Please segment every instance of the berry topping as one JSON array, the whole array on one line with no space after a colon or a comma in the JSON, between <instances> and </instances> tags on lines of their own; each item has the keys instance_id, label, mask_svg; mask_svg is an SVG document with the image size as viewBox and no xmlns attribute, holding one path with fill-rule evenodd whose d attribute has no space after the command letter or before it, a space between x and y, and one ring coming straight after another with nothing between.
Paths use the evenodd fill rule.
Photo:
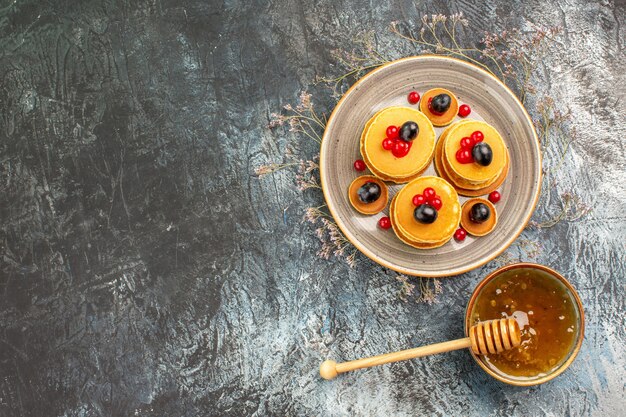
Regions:
<instances>
[{"instance_id":1,"label":"berry topping","mask_svg":"<svg viewBox=\"0 0 626 417\"><path fill-rule=\"evenodd\" d=\"M491 212L489 208L486 204L482 203L476 203L471 207L469 216L471 221L475 223L482 223L489 219Z\"/></svg>"},{"instance_id":2,"label":"berry topping","mask_svg":"<svg viewBox=\"0 0 626 417\"><path fill-rule=\"evenodd\" d=\"M426 203L427 202L426 198L422 195L421 194L417 194L413 197L412 201L415 206L419 206Z\"/></svg>"},{"instance_id":3,"label":"berry topping","mask_svg":"<svg viewBox=\"0 0 626 417\"><path fill-rule=\"evenodd\" d=\"M407 99L410 104L416 104L419 102L420 98L420 94L416 91L411 91L408 95Z\"/></svg>"},{"instance_id":4,"label":"berry topping","mask_svg":"<svg viewBox=\"0 0 626 417\"><path fill-rule=\"evenodd\" d=\"M437 196L434 196L434 197L429 200L428 199L428 204L429 204L435 208L435 210L439 211L443 205L443 201Z\"/></svg>"},{"instance_id":5,"label":"berry topping","mask_svg":"<svg viewBox=\"0 0 626 417\"><path fill-rule=\"evenodd\" d=\"M484 134L480 131L474 131L471 135L470 137L472 140L474 144L478 143L483 141L484 137Z\"/></svg>"},{"instance_id":6,"label":"berry topping","mask_svg":"<svg viewBox=\"0 0 626 417\"><path fill-rule=\"evenodd\" d=\"M459 107L458 115L461 117L466 117L471 113L471 109L469 105L465 104L464 104Z\"/></svg>"},{"instance_id":7,"label":"berry topping","mask_svg":"<svg viewBox=\"0 0 626 417\"><path fill-rule=\"evenodd\" d=\"M385 230L390 228L391 227L391 223L390 218L385 216L386 217L381 217L378 222L379 227L380 227Z\"/></svg>"},{"instance_id":8,"label":"berry topping","mask_svg":"<svg viewBox=\"0 0 626 417\"><path fill-rule=\"evenodd\" d=\"M474 145L474 143L470 137L465 137L461 139L460 143L461 149L471 150Z\"/></svg>"},{"instance_id":9,"label":"berry topping","mask_svg":"<svg viewBox=\"0 0 626 417\"><path fill-rule=\"evenodd\" d=\"M462 228L460 228L455 231L454 236L455 240L460 241L466 240L465 239L468 233Z\"/></svg>"},{"instance_id":10,"label":"berry topping","mask_svg":"<svg viewBox=\"0 0 626 417\"><path fill-rule=\"evenodd\" d=\"M435 208L428 204L423 204L414 209L414 217L418 222L426 224L430 224L436 221L438 214Z\"/></svg>"},{"instance_id":11,"label":"berry topping","mask_svg":"<svg viewBox=\"0 0 626 417\"><path fill-rule=\"evenodd\" d=\"M364 171L366 168L364 161L359 159L354 162L354 169L357 171Z\"/></svg>"},{"instance_id":12,"label":"berry topping","mask_svg":"<svg viewBox=\"0 0 626 417\"><path fill-rule=\"evenodd\" d=\"M501 194L497 191L493 191L489 194L488 198L489 200L490 201L495 204L495 203L499 202L501 198Z\"/></svg>"},{"instance_id":13,"label":"berry topping","mask_svg":"<svg viewBox=\"0 0 626 417\"><path fill-rule=\"evenodd\" d=\"M459 149L456 153L456 158L459 163L464 164L472 163L473 159L471 151L466 149Z\"/></svg>"},{"instance_id":14,"label":"berry topping","mask_svg":"<svg viewBox=\"0 0 626 417\"><path fill-rule=\"evenodd\" d=\"M452 102L451 97L447 94L443 93L432 97L429 101L429 108L431 112L435 114L440 115L444 113L449 109Z\"/></svg>"},{"instance_id":15,"label":"berry topping","mask_svg":"<svg viewBox=\"0 0 626 417\"><path fill-rule=\"evenodd\" d=\"M419 132L419 128L416 122L410 121L406 121L400 128L399 135L400 139L406 141L410 141L414 140L417 136Z\"/></svg>"},{"instance_id":16,"label":"berry topping","mask_svg":"<svg viewBox=\"0 0 626 417\"><path fill-rule=\"evenodd\" d=\"M394 142L394 140L389 138L385 138L382 143L382 147L386 150L391 150L393 146Z\"/></svg>"},{"instance_id":17,"label":"berry topping","mask_svg":"<svg viewBox=\"0 0 626 417\"><path fill-rule=\"evenodd\" d=\"M439 196L434 196L428 200L428 204L429 204L433 207L438 211L440 210L443 204L442 201Z\"/></svg>"},{"instance_id":18,"label":"berry topping","mask_svg":"<svg viewBox=\"0 0 626 417\"><path fill-rule=\"evenodd\" d=\"M399 136L399 130L397 126L388 126L386 130L386 134L388 138L393 139L397 139Z\"/></svg>"},{"instance_id":19,"label":"berry topping","mask_svg":"<svg viewBox=\"0 0 626 417\"><path fill-rule=\"evenodd\" d=\"M423 192L423 194L417 194L413 197L412 201L414 205L418 207L424 204L429 205L438 211L442 206L442 200L436 194L435 190L431 187L427 187Z\"/></svg>"},{"instance_id":20,"label":"berry topping","mask_svg":"<svg viewBox=\"0 0 626 417\"><path fill-rule=\"evenodd\" d=\"M490 165L492 161L493 157L493 153L491 148L488 144L483 142L478 142L472 149L471 154L473 158L479 165L486 166Z\"/></svg>"},{"instance_id":21,"label":"berry topping","mask_svg":"<svg viewBox=\"0 0 626 417\"><path fill-rule=\"evenodd\" d=\"M358 190L358 196L361 202L366 203L371 203L377 200L381 195L381 189L380 185L374 182L367 182L361 186Z\"/></svg>"},{"instance_id":22,"label":"berry topping","mask_svg":"<svg viewBox=\"0 0 626 417\"><path fill-rule=\"evenodd\" d=\"M434 189L430 187L426 187L423 192L423 196L428 200L429 200L437 195Z\"/></svg>"},{"instance_id":23,"label":"berry topping","mask_svg":"<svg viewBox=\"0 0 626 417\"><path fill-rule=\"evenodd\" d=\"M395 157L400 158L401 158L407 155L409 151L411 146L410 142L407 142L403 140L399 140L394 141L392 149L392 153Z\"/></svg>"}]
</instances>

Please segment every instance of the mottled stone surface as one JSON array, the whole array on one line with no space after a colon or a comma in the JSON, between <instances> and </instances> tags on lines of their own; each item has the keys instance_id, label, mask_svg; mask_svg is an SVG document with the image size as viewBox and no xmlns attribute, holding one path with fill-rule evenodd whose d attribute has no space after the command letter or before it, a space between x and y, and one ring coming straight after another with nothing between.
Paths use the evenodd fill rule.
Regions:
<instances>
[{"instance_id":1,"label":"mottled stone surface","mask_svg":"<svg viewBox=\"0 0 626 417\"><path fill-rule=\"evenodd\" d=\"M625 139L625 5L623 1L487 1L413 2L195 1L4 1L0 8L0 416L389 415L623 415L626 405L625 236L626 232ZM319 193L297 191L292 171L259 178L252 174L259 164L280 160L291 137L266 131L269 114L295 98L317 75L336 74L329 50L350 47L352 38L363 29L376 29L381 49L398 58L411 52L387 30L390 20L417 21L423 13L465 12L471 23L460 37L479 41L483 29L563 25L564 35L545 60L536 87L575 113L571 125L580 134L565 157L563 170L548 174L556 185L544 194L534 220L548 220L561 210L559 195L570 190L594 209L579 221L563 221L550 229L526 230L520 238L543 243L540 254L531 260L550 265L567 275L579 291L587 311L587 335L579 356L565 375L534 389L501 385L482 372L464 351L360 371L331 382L319 380L316 369L325 357L344 360L461 336L464 306L474 286L495 264L443 281L444 292L436 305L399 302L396 275L362 258L353 270L340 260L323 261L314 255L320 246L310 226L301 222L304 207L322 204ZM316 88L320 109L330 111L335 101L329 93ZM529 260L529 254L517 243L508 252L513 259ZM546 164L560 157L560 149L548 148ZM303 155L314 155L315 149L302 146Z\"/></svg>"}]
</instances>

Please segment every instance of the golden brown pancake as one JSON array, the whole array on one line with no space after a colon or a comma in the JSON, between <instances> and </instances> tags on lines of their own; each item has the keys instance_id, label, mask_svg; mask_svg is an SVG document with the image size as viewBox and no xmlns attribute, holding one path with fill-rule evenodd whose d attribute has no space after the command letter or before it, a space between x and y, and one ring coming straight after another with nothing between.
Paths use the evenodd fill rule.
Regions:
<instances>
[{"instance_id":1,"label":"golden brown pancake","mask_svg":"<svg viewBox=\"0 0 626 417\"><path fill-rule=\"evenodd\" d=\"M422 97L420 103L420 110L427 116L434 126L439 126L437 127L445 126L451 123L457 115L459 107L458 101L453 93L448 90L440 88L436 88L427 91ZM440 94L448 94L451 99L451 104L448 110L440 116L431 112L428 107L428 103L429 99Z\"/></svg>"}]
</instances>

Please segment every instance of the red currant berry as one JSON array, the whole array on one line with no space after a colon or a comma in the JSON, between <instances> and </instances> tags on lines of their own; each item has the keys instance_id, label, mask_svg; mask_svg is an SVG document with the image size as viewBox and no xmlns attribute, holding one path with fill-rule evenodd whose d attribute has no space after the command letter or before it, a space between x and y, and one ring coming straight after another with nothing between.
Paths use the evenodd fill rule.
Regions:
<instances>
[{"instance_id":1,"label":"red currant berry","mask_svg":"<svg viewBox=\"0 0 626 417\"><path fill-rule=\"evenodd\" d=\"M392 150L392 154L396 157L401 158L407 155L410 149L410 143L407 142L403 140L396 140L393 145Z\"/></svg>"},{"instance_id":2,"label":"red currant berry","mask_svg":"<svg viewBox=\"0 0 626 417\"><path fill-rule=\"evenodd\" d=\"M366 166L363 160L356 160L354 163L354 169L357 171L364 171L366 168Z\"/></svg>"},{"instance_id":3,"label":"red currant berry","mask_svg":"<svg viewBox=\"0 0 626 417\"><path fill-rule=\"evenodd\" d=\"M386 230L390 228L391 226L391 222L389 217L381 217L378 222L378 223L381 228Z\"/></svg>"},{"instance_id":4,"label":"red currant berry","mask_svg":"<svg viewBox=\"0 0 626 417\"><path fill-rule=\"evenodd\" d=\"M386 132L387 138L394 139L400 138L399 137L399 130L397 126L388 126L386 130Z\"/></svg>"},{"instance_id":5,"label":"red currant berry","mask_svg":"<svg viewBox=\"0 0 626 417\"><path fill-rule=\"evenodd\" d=\"M407 99L410 104L416 104L419 102L420 98L420 94L416 91L411 91L408 95Z\"/></svg>"},{"instance_id":6,"label":"red currant berry","mask_svg":"<svg viewBox=\"0 0 626 417\"><path fill-rule=\"evenodd\" d=\"M438 114L434 112L431 106L432 102L432 97L429 97L427 104L427 106L430 112L434 114Z\"/></svg>"},{"instance_id":7,"label":"red currant berry","mask_svg":"<svg viewBox=\"0 0 626 417\"><path fill-rule=\"evenodd\" d=\"M474 144L471 138L469 137L465 137L461 139L460 143L461 149L464 149L471 150Z\"/></svg>"},{"instance_id":8,"label":"red currant berry","mask_svg":"<svg viewBox=\"0 0 626 417\"><path fill-rule=\"evenodd\" d=\"M456 158L459 163L464 164L472 163L473 162L473 158L470 150L464 149L459 149L456 154Z\"/></svg>"},{"instance_id":9,"label":"red currant berry","mask_svg":"<svg viewBox=\"0 0 626 417\"><path fill-rule=\"evenodd\" d=\"M495 204L495 203L499 202L501 198L501 194L497 191L492 191L489 195L488 197L489 201Z\"/></svg>"},{"instance_id":10,"label":"red currant berry","mask_svg":"<svg viewBox=\"0 0 626 417\"><path fill-rule=\"evenodd\" d=\"M467 236L467 232L462 228L460 228L455 231L454 236L455 240L459 241L463 241L466 237Z\"/></svg>"},{"instance_id":11,"label":"red currant berry","mask_svg":"<svg viewBox=\"0 0 626 417\"><path fill-rule=\"evenodd\" d=\"M482 142L484 138L484 134L480 131L475 131L470 136L474 143L474 144L477 143Z\"/></svg>"},{"instance_id":12,"label":"red currant berry","mask_svg":"<svg viewBox=\"0 0 626 417\"><path fill-rule=\"evenodd\" d=\"M419 206L426 203L427 200L426 199L423 195L419 194L417 194L413 197L412 201L413 205L418 206Z\"/></svg>"},{"instance_id":13,"label":"red currant berry","mask_svg":"<svg viewBox=\"0 0 626 417\"><path fill-rule=\"evenodd\" d=\"M461 117L466 117L471 113L471 109L469 105L465 104L462 104L459 108L458 115Z\"/></svg>"},{"instance_id":14,"label":"red currant berry","mask_svg":"<svg viewBox=\"0 0 626 417\"><path fill-rule=\"evenodd\" d=\"M428 204L429 204L433 207L438 211L441 209L442 205L443 204L441 199L437 196L435 196L428 200Z\"/></svg>"},{"instance_id":15,"label":"red currant berry","mask_svg":"<svg viewBox=\"0 0 626 417\"><path fill-rule=\"evenodd\" d=\"M430 187L426 187L423 192L423 195L428 201L437 195L434 189Z\"/></svg>"},{"instance_id":16,"label":"red currant berry","mask_svg":"<svg viewBox=\"0 0 626 417\"><path fill-rule=\"evenodd\" d=\"M385 138L382 143L382 147L386 150L391 150L393 146L394 142L394 140L389 138Z\"/></svg>"}]
</instances>

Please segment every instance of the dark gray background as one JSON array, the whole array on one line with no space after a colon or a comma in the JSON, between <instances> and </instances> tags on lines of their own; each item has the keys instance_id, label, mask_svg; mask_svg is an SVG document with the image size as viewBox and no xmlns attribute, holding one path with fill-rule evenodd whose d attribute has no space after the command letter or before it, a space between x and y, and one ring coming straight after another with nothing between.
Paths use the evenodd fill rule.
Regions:
<instances>
[{"instance_id":1,"label":"dark gray background","mask_svg":"<svg viewBox=\"0 0 626 417\"><path fill-rule=\"evenodd\" d=\"M624 184L625 8L624 1L484 1L414 2L198 1L3 1L0 10L0 416L382 415L624 415L625 401L625 188ZM329 52L335 48L351 49L353 37L366 28L376 30L382 50L397 58L410 52L387 30L390 21L418 22L423 13L451 13L463 11L471 23L460 36L470 43L481 40L483 30L563 25L564 34L545 60L536 87L575 114L570 126L579 133L533 218L536 222L552 218L561 209L559 195L570 191L594 209L585 217L546 229L528 229L507 253L508 259L532 260L550 265L568 276L579 291L587 311L587 335L579 356L567 372L547 385L520 389L494 382L462 351L354 373L329 383L316 376L319 363L327 357L343 360L460 337L465 303L477 282L499 262L446 281L437 305L399 301L396 275L361 257L355 270L340 260L323 261L314 255L320 246L310 226L301 222L304 207L322 204L320 193L297 191L292 170L260 178L253 174L258 165L282 159L287 143L299 139L265 129L271 112L296 99L300 89L313 89L319 110L329 112L335 102L328 90L310 86L315 76L339 73ZM538 256L524 250L524 241L542 242ZM559 149L548 149L546 163L558 157ZM315 149L300 146L304 156L313 156Z\"/></svg>"}]
</instances>

